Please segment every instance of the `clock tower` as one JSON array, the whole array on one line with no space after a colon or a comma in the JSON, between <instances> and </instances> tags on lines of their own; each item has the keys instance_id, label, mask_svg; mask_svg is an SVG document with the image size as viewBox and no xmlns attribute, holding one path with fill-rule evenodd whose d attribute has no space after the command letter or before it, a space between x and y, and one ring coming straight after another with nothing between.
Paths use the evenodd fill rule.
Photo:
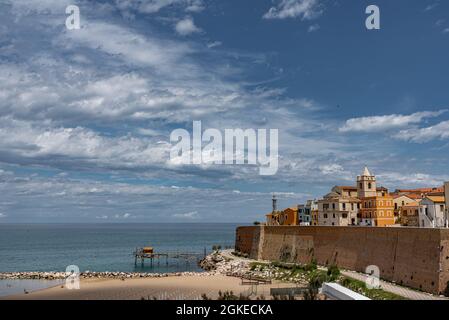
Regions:
<instances>
[{"instance_id":1,"label":"clock tower","mask_svg":"<svg viewBox=\"0 0 449 320\"><path fill-rule=\"evenodd\" d=\"M366 166L362 174L362 175L357 177L357 187L358 197L359 199L371 197L376 197L377 195L377 185L375 176L371 174L367 167Z\"/></svg>"}]
</instances>

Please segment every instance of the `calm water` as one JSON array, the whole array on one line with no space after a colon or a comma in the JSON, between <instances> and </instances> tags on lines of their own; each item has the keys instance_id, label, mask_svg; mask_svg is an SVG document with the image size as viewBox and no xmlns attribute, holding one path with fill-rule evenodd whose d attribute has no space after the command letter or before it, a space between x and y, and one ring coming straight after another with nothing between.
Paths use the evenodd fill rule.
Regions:
<instances>
[{"instance_id":1,"label":"calm water","mask_svg":"<svg viewBox=\"0 0 449 320\"><path fill-rule=\"evenodd\" d=\"M55 280L51 281L39 280L0 280L0 297L3 296L13 295L20 294L24 294L25 291L30 292L64 284L64 280Z\"/></svg>"},{"instance_id":2,"label":"calm water","mask_svg":"<svg viewBox=\"0 0 449 320\"><path fill-rule=\"evenodd\" d=\"M0 226L0 272L33 271L64 271L68 265L78 265L81 271L132 271L157 272L196 271L200 270L195 263L187 264L183 262L170 261L168 267L162 259L159 267L156 263L152 269L148 261L143 269L139 265L135 267L132 253L136 247L153 246L158 252L169 251L190 252L203 253L205 247L209 252L213 245L234 246L236 224L106 224L102 225L94 224L85 224L69 225L53 224L13 225L5 224Z\"/></svg>"}]
</instances>

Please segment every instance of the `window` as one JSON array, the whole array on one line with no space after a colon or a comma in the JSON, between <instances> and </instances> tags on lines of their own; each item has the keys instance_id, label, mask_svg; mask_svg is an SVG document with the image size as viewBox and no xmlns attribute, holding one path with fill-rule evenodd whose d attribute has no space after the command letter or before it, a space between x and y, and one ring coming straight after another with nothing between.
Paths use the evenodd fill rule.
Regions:
<instances>
[{"instance_id":1,"label":"window","mask_svg":"<svg viewBox=\"0 0 449 320\"><path fill-rule=\"evenodd\" d=\"M323 215L326 220L328 217L328 216L329 215L325 214Z\"/></svg>"},{"instance_id":2,"label":"window","mask_svg":"<svg viewBox=\"0 0 449 320\"><path fill-rule=\"evenodd\" d=\"M368 189L371 190L372 186L372 184L370 183L368 183Z\"/></svg>"},{"instance_id":3,"label":"window","mask_svg":"<svg viewBox=\"0 0 449 320\"><path fill-rule=\"evenodd\" d=\"M352 203L351 206L351 210L354 211L354 203Z\"/></svg>"},{"instance_id":4,"label":"window","mask_svg":"<svg viewBox=\"0 0 449 320\"><path fill-rule=\"evenodd\" d=\"M335 207L335 203L332 204L332 209L335 210L336 206Z\"/></svg>"},{"instance_id":5,"label":"window","mask_svg":"<svg viewBox=\"0 0 449 320\"><path fill-rule=\"evenodd\" d=\"M343 210L346 210L346 203L341 204L343 205Z\"/></svg>"},{"instance_id":6,"label":"window","mask_svg":"<svg viewBox=\"0 0 449 320\"><path fill-rule=\"evenodd\" d=\"M361 182L359 185L360 189L363 189L363 184Z\"/></svg>"},{"instance_id":7,"label":"window","mask_svg":"<svg viewBox=\"0 0 449 320\"><path fill-rule=\"evenodd\" d=\"M346 219L348 215L345 213L343 213L342 216L342 218Z\"/></svg>"},{"instance_id":8,"label":"window","mask_svg":"<svg viewBox=\"0 0 449 320\"><path fill-rule=\"evenodd\" d=\"M444 205L440 205L440 211L443 212L444 212Z\"/></svg>"},{"instance_id":9,"label":"window","mask_svg":"<svg viewBox=\"0 0 449 320\"><path fill-rule=\"evenodd\" d=\"M333 215L334 220L336 217L335 212Z\"/></svg>"}]
</instances>

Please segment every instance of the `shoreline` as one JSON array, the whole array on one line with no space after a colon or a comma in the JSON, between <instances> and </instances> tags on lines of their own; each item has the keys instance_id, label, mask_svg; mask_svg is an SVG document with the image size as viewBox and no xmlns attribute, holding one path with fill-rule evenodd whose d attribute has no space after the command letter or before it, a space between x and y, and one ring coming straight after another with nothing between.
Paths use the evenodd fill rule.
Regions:
<instances>
[{"instance_id":1,"label":"shoreline","mask_svg":"<svg viewBox=\"0 0 449 320\"><path fill-rule=\"evenodd\" d=\"M220 293L229 292L237 296L251 297L271 297L271 292L273 288L279 289L296 287L296 284L277 281L270 283L259 284L255 292L253 285L243 283L240 277L250 271L250 261L243 261L239 259L231 259L222 253L213 253L205 258L200 265L206 270L202 272L183 272L159 274L145 273L110 272L84 272L80 274L80 290L70 290L63 284L31 292L0 297L0 300L201 300L206 297L210 299L220 299ZM47 280L51 277L60 277L64 280L67 275L63 272L21 272L16 273L1 273L0 277L6 278L8 275L10 280L25 280L25 277L43 277L43 279L32 278L35 280ZM23 277L20 279L14 279L10 277Z\"/></svg>"},{"instance_id":2,"label":"shoreline","mask_svg":"<svg viewBox=\"0 0 449 320\"><path fill-rule=\"evenodd\" d=\"M79 279L120 279L156 278L179 277L191 276L204 277L231 273L235 276L239 276L248 271L249 263L242 260L234 260L224 255L223 252L215 252L208 255L203 259L199 261L198 265L204 271L187 271L162 273L154 272L135 272L113 271L84 271L79 273ZM50 271L46 272L40 271L26 271L22 272L0 272L0 280L65 280L70 274L60 271Z\"/></svg>"},{"instance_id":3,"label":"shoreline","mask_svg":"<svg viewBox=\"0 0 449 320\"><path fill-rule=\"evenodd\" d=\"M122 272L84 272L80 274L80 290L72 290L65 287L65 283L47 288L20 294L16 294L1 296L0 300L20 300L24 299L51 300L108 300L112 299L125 300L154 300L200 300L205 298L220 299L220 293L233 292L234 296L242 296L252 300L261 297L268 298L283 294L290 290L308 290L311 274L326 273L327 269L316 265L314 271L306 271L306 265L296 269L265 261L258 261L233 255L231 249L209 254L199 265L206 271L199 272L154 273ZM376 299L384 300L388 297L395 299L399 296L414 300L426 300L430 299L447 300L446 298L420 292L386 282L381 280L382 290L372 293ZM18 272L16 273L0 273L0 279L9 280L44 280L66 279L66 272ZM347 277L351 278L349 285L360 284L365 280L366 275L342 269L338 282ZM363 294L365 289L356 286L355 290ZM320 295L318 299L326 299Z\"/></svg>"}]
</instances>

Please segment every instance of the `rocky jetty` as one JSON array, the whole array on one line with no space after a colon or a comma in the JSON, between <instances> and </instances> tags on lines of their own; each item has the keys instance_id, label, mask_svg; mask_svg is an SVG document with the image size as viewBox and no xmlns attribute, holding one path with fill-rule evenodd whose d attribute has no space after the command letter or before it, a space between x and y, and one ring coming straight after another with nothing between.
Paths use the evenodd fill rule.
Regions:
<instances>
[{"instance_id":1,"label":"rocky jetty","mask_svg":"<svg viewBox=\"0 0 449 320\"><path fill-rule=\"evenodd\" d=\"M188 276L209 276L208 272L188 272L166 273L151 273L117 272L95 272L88 271L80 273L80 278L85 279L95 278L114 279L124 279L147 278L175 277ZM70 274L63 272L14 272L10 273L0 273L0 280L18 280L22 279L43 280L62 280L67 278Z\"/></svg>"},{"instance_id":2,"label":"rocky jetty","mask_svg":"<svg viewBox=\"0 0 449 320\"><path fill-rule=\"evenodd\" d=\"M121 279L152 278L171 277L194 276L199 276L224 275L241 276L248 273L249 269L249 263L242 260L233 260L225 257L218 251L209 255L199 263L200 267L206 272L187 272L165 273L150 273L128 272L97 272L89 271L81 272L79 276L82 279L98 278L113 279ZM34 279L35 280L62 280L67 278L70 274L63 272L54 272L22 272L0 273L0 280Z\"/></svg>"}]
</instances>

